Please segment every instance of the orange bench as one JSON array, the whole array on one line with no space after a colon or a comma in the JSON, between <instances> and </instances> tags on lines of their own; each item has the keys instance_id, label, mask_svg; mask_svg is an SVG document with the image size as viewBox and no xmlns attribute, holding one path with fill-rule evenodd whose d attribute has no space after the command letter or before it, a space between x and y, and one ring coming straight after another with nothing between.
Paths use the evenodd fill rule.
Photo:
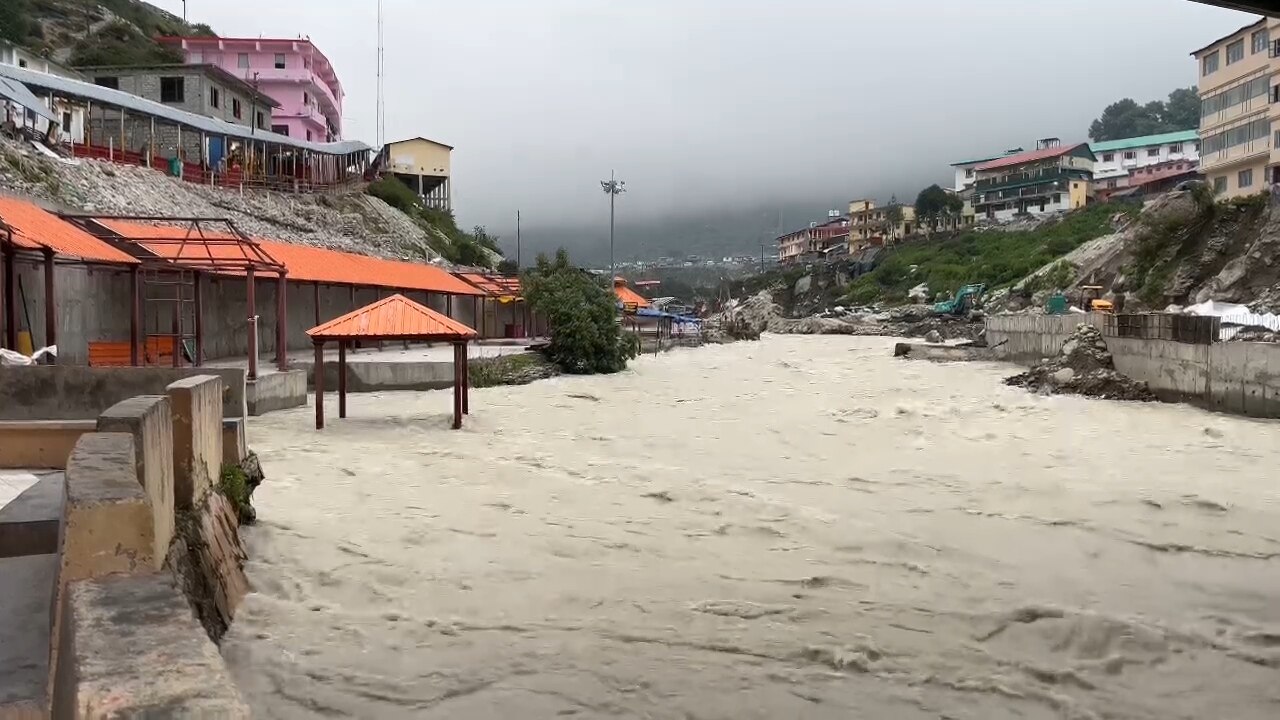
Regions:
<instances>
[{"instance_id":1,"label":"orange bench","mask_svg":"<svg viewBox=\"0 0 1280 720\"><path fill-rule=\"evenodd\" d=\"M88 358L90 367L122 367L131 365L132 356L130 342L90 341L88 345ZM143 365L172 365L175 342L173 337L150 337L145 341Z\"/></svg>"}]
</instances>

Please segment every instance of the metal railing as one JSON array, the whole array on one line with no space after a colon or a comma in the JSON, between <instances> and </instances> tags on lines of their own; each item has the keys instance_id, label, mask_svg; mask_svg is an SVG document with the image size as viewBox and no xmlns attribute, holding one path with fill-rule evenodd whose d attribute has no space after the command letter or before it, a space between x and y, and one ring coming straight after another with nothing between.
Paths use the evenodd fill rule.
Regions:
<instances>
[{"instance_id":1,"label":"metal railing","mask_svg":"<svg viewBox=\"0 0 1280 720\"><path fill-rule=\"evenodd\" d=\"M1019 173L977 181L974 187L976 191L980 192L994 188L1025 182L1042 180L1046 182L1067 177L1066 171L1058 168L1026 173Z\"/></svg>"}]
</instances>

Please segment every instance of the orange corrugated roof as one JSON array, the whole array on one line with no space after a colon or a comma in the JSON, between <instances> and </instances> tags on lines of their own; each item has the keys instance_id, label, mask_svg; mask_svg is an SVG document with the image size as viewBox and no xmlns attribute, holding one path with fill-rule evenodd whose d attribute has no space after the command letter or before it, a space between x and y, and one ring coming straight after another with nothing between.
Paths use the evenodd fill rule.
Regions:
<instances>
[{"instance_id":1,"label":"orange corrugated roof","mask_svg":"<svg viewBox=\"0 0 1280 720\"><path fill-rule=\"evenodd\" d=\"M367 339L378 338L389 339L460 340L476 338L477 332L466 325L411 300L398 293L318 326L307 332L314 339Z\"/></svg>"},{"instance_id":2,"label":"orange corrugated roof","mask_svg":"<svg viewBox=\"0 0 1280 720\"><path fill-rule=\"evenodd\" d=\"M624 281L615 281L614 291L619 300L625 304L630 304L634 303L637 307L650 307L649 301L627 286Z\"/></svg>"},{"instance_id":3,"label":"orange corrugated roof","mask_svg":"<svg viewBox=\"0 0 1280 720\"><path fill-rule=\"evenodd\" d=\"M57 216L44 210L33 204L12 198L0 198L0 217L14 232L13 240L17 247L27 249L49 248L57 255L77 258L88 261L127 264L138 264L137 260Z\"/></svg>"},{"instance_id":4,"label":"orange corrugated roof","mask_svg":"<svg viewBox=\"0 0 1280 720\"><path fill-rule=\"evenodd\" d=\"M485 293L441 269L431 265L391 260L315 247L254 238L259 247L274 260L284 265L289 279L298 281L343 284L479 296ZM198 243L184 245L162 244L146 244L146 237L157 237L169 229L115 220L103 220L102 224L123 236L139 242L161 257L179 261L183 258L207 259L211 251L215 257L241 258L243 254L238 247L227 245L216 245L206 248ZM204 237L227 238L231 235L206 232ZM173 233L179 237L185 236L188 230L174 228Z\"/></svg>"}]
</instances>

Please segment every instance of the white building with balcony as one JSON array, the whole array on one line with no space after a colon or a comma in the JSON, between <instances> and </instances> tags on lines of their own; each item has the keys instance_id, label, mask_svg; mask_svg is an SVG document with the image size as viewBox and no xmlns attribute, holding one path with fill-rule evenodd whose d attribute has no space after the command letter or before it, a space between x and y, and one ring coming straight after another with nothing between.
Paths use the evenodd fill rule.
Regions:
<instances>
[{"instance_id":1,"label":"white building with balcony","mask_svg":"<svg viewBox=\"0 0 1280 720\"><path fill-rule=\"evenodd\" d=\"M1104 184L1116 179L1128 177L1134 170L1175 161L1186 161L1198 165L1200 154L1200 140L1196 129L1108 141L1090 143L1090 149L1096 157L1093 173L1095 183Z\"/></svg>"}]
</instances>

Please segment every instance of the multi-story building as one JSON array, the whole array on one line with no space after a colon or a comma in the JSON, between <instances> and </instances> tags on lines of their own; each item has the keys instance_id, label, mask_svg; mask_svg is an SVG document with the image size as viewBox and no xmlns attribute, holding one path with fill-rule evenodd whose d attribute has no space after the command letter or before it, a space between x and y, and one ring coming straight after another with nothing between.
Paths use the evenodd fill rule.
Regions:
<instances>
[{"instance_id":1,"label":"multi-story building","mask_svg":"<svg viewBox=\"0 0 1280 720\"><path fill-rule=\"evenodd\" d=\"M329 142L341 139L344 92L332 65L325 55L308 39L221 38L217 37L160 37L161 43L182 51L186 63L196 65L213 64L258 89L279 103L271 115L270 129L276 133L307 141Z\"/></svg>"},{"instance_id":2,"label":"multi-story building","mask_svg":"<svg viewBox=\"0 0 1280 720\"><path fill-rule=\"evenodd\" d=\"M6 40L0 38L0 63L76 80L82 80L83 76L79 73Z\"/></svg>"},{"instance_id":3,"label":"multi-story building","mask_svg":"<svg viewBox=\"0 0 1280 720\"><path fill-rule=\"evenodd\" d=\"M450 180L451 154L454 147L425 138L418 137L387 143L381 150L378 163L382 169L393 174L411 188L415 190L426 206L451 211L451 198L452 188Z\"/></svg>"},{"instance_id":4,"label":"multi-story building","mask_svg":"<svg viewBox=\"0 0 1280 720\"><path fill-rule=\"evenodd\" d=\"M1200 146L1198 132L1195 128L1182 131L1108 141L1090 142L1090 148L1096 158L1094 169L1095 181L1109 176L1128 174L1132 170L1173 161L1183 161L1198 162Z\"/></svg>"},{"instance_id":5,"label":"multi-story building","mask_svg":"<svg viewBox=\"0 0 1280 720\"><path fill-rule=\"evenodd\" d=\"M847 248L850 228L849 218L840 216L838 211L832 210L825 223L811 222L808 227L778 237L778 264L789 264L805 260L814 260L828 256L833 250Z\"/></svg>"},{"instance_id":6,"label":"multi-story building","mask_svg":"<svg viewBox=\"0 0 1280 720\"><path fill-rule=\"evenodd\" d=\"M124 92L193 113L260 130L269 130L271 114L277 103L271 98L216 66L206 65L96 66L80 68L95 85Z\"/></svg>"},{"instance_id":7,"label":"multi-story building","mask_svg":"<svg viewBox=\"0 0 1280 720\"><path fill-rule=\"evenodd\" d=\"M1280 179L1275 170L1280 163L1280 131L1273 138L1272 119L1280 119L1280 86L1273 87L1272 76L1280 71L1280 18L1261 19L1192 53L1198 64L1198 88L1202 103L1199 133L1201 171L1216 192L1229 198L1258 193Z\"/></svg>"},{"instance_id":8,"label":"multi-story building","mask_svg":"<svg viewBox=\"0 0 1280 720\"><path fill-rule=\"evenodd\" d=\"M1062 145L1055 137L1038 141L1036 150L1006 156L980 164L975 168L974 207L978 219L1006 221L1020 215L1037 215L1080 208L1088 201L1095 157L1086 143Z\"/></svg>"},{"instance_id":9,"label":"multi-story building","mask_svg":"<svg viewBox=\"0 0 1280 720\"><path fill-rule=\"evenodd\" d=\"M878 206L873 199L852 200L849 204L849 248L852 253L869 246L879 246L907 236L915 230L915 209L912 205L896 204L901 211L901 215L896 224L889 221L890 206Z\"/></svg>"}]
</instances>

